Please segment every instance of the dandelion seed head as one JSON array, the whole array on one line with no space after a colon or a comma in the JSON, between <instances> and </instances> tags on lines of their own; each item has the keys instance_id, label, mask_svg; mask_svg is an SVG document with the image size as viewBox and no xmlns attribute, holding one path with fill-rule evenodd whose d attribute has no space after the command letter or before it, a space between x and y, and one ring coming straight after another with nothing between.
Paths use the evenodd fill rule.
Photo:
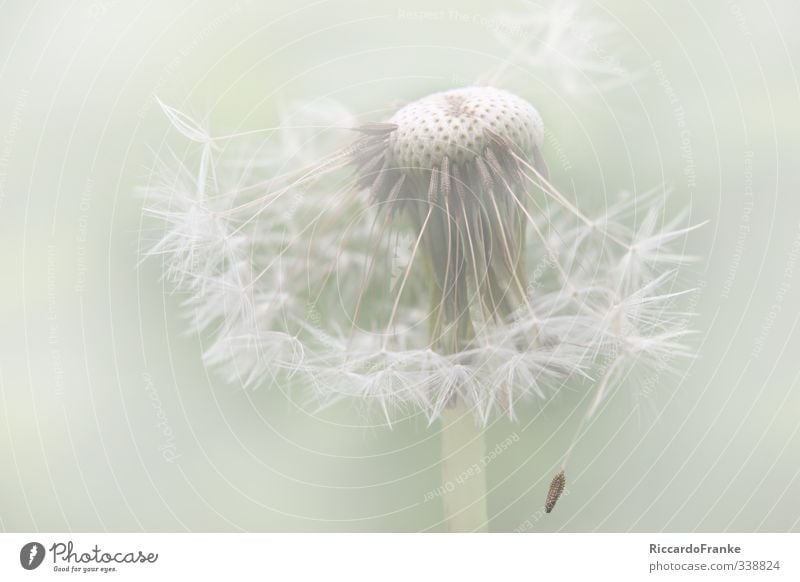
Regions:
<instances>
[{"instance_id":1,"label":"dandelion seed head","mask_svg":"<svg viewBox=\"0 0 800 582\"><path fill-rule=\"evenodd\" d=\"M268 158L254 164L255 154L228 161L211 136L187 116L164 106L176 130L199 150L197 159L162 164L157 185L148 192L149 210L166 228L149 253L164 260L164 272L182 294L190 328L206 337L205 364L220 371L228 381L252 387L297 378L323 403L348 398L376 408L390 424L396 410L418 409L431 423L456 400L463 400L482 425L498 414L514 419L526 399L545 399L575 377L600 386L588 414L592 414L634 364L670 370L672 358L688 355L684 317L672 309L676 269L688 260L676 246L693 229L682 225L684 216L663 220L663 200L650 193L626 197L599 216L590 217L550 184L542 152L544 125L536 109L523 98L493 87L471 87L431 94L403 107L386 120L355 125L356 138L348 143L349 132L324 131L319 145L312 130L320 120L356 119L343 108L327 102L322 110L300 106L310 117L308 124L299 113L284 116L287 124L276 129L275 143L248 146ZM598 362L612 361L610 378L599 378Z\"/></svg>"}]
</instances>

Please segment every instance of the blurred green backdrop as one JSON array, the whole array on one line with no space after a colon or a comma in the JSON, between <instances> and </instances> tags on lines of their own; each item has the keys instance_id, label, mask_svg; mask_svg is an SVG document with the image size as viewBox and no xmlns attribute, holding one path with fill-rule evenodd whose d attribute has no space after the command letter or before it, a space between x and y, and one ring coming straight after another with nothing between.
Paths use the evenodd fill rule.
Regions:
<instances>
[{"instance_id":1,"label":"blurred green backdrop","mask_svg":"<svg viewBox=\"0 0 800 582\"><path fill-rule=\"evenodd\" d=\"M367 119L382 120L395 105L435 90L468 84L509 56L490 30L494 11L526 11L525 3L464 1L222 1L8 0L0 4L0 253L4 275L0 292L0 530L153 531L191 530L324 531L441 530L441 506L424 495L439 485L437 429L414 417L388 430L378 418L345 403L315 415L301 394L278 390L243 391L208 374L200 363L201 339L185 333L178 309L180 297L166 295L156 260L137 268L143 202L134 191L150 177L155 150L175 138L153 95L228 132L273 125L281 104L328 94ZM699 356L681 375L615 394L575 451L566 494L555 512L542 519L541 508L548 482L579 419L580 394L563 392L545 405L530 403L517 424L499 420L489 429L489 447L515 434L520 438L488 467L491 528L500 531L800 531L800 416L798 307L800 303L800 94L797 75L799 5L794 0L679 2L607 1L585 3L586 13L616 24L621 33L606 51L642 75L635 86L582 99L543 89L536 71L519 68L503 86L530 99L541 110L551 140L546 151L556 183L584 194L589 207L624 189L641 190L663 182L673 187L675 210L690 205L692 220L711 223L689 239L689 251L705 258L683 274L693 293Z\"/></svg>"}]
</instances>

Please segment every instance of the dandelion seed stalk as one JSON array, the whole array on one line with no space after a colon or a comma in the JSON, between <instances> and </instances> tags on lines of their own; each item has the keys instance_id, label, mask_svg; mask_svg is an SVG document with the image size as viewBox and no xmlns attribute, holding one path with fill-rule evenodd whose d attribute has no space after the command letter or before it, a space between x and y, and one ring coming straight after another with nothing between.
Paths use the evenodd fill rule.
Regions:
<instances>
[{"instance_id":1,"label":"dandelion seed stalk","mask_svg":"<svg viewBox=\"0 0 800 582\"><path fill-rule=\"evenodd\" d=\"M486 478L481 463L486 451L484 428L476 424L473 414L462 400L445 408L441 417L441 433L443 504L445 526L448 531L457 532L475 532L488 531L488 520L486 490Z\"/></svg>"}]
</instances>

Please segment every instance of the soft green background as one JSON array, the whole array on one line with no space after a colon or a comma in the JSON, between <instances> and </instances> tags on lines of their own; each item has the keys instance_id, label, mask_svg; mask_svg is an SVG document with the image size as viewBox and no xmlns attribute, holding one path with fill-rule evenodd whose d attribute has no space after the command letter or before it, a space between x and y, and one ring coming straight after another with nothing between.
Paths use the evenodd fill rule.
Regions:
<instances>
[{"instance_id":1,"label":"soft green background","mask_svg":"<svg viewBox=\"0 0 800 582\"><path fill-rule=\"evenodd\" d=\"M301 392L245 391L209 376L200 363L200 339L184 333L177 296L165 296L156 261L136 270L142 214L135 188L149 179L154 151L166 140L180 144L152 100L153 94L227 132L272 124L280 103L330 94L366 118L381 119L396 103L439 89L468 83L508 56L483 23L496 10L523 9L508 1L253 1L0 1L0 330L0 530L165 530L368 531L441 529L441 506L423 497L439 483L437 427L414 418L389 429L357 407L343 404L314 416ZM599 5L587 1L589 13L617 22L622 34L609 50L632 68L646 73L636 87L580 101L544 89L535 72L519 69L505 86L534 101L563 152L546 151L556 182L584 193L589 206L624 188L642 189L661 182L674 186L674 210L690 204L692 219L711 223L689 239L689 250L706 258L683 275L687 285L701 287L693 297L700 355L678 378L659 378L654 390L619 391L574 452L566 495L552 515L540 517L546 486L577 422L582 394L568 393L522 410L520 424L498 421L489 430L490 447L516 432L520 439L488 467L491 529L542 531L800 531L800 335L797 330L800 295L800 96L797 75L800 9L794 0L731 2L608 0ZM397 10L446 10L442 18L401 19ZM684 110L691 150L682 149L675 108ZM672 103L653 65L657 60L675 95ZM479 17L466 23L448 15L451 9Z\"/></svg>"}]
</instances>

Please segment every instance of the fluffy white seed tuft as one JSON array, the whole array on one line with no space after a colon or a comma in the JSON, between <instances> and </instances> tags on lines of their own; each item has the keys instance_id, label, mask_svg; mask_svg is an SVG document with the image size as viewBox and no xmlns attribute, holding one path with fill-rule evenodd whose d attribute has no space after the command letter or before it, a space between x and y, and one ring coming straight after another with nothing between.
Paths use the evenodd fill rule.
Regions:
<instances>
[{"instance_id":1,"label":"fluffy white seed tuft","mask_svg":"<svg viewBox=\"0 0 800 582\"><path fill-rule=\"evenodd\" d=\"M207 338L206 365L222 371L228 381L254 387L295 377L326 403L347 397L373 406L390 420L395 409L417 408L432 422L457 398L467 403L484 425L497 413L513 418L524 400L545 398L566 384L594 387L588 418L636 365L670 372L675 358L692 355L686 344L688 315L675 308L682 296L676 269L691 259L680 250L689 231L684 214L667 221L662 216L665 194L660 190L625 197L598 216L590 216L573 205L548 181L538 149L544 136L541 118L527 101L496 88L466 88L431 95L402 108L388 122L362 125L357 143L331 150L332 132L309 130L325 118L334 126L351 117L342 107L297 109L266 145L244 139L241 148L221 147L189 118L169 107L164 110L178 131L197 147L196 160L165 160L148 195L148 209L165 227L149 254L164 260L164 272L183 295L190 327ZM323 136L328 153L318 160L292 159Z\"/></svg>"}]
</instances>

